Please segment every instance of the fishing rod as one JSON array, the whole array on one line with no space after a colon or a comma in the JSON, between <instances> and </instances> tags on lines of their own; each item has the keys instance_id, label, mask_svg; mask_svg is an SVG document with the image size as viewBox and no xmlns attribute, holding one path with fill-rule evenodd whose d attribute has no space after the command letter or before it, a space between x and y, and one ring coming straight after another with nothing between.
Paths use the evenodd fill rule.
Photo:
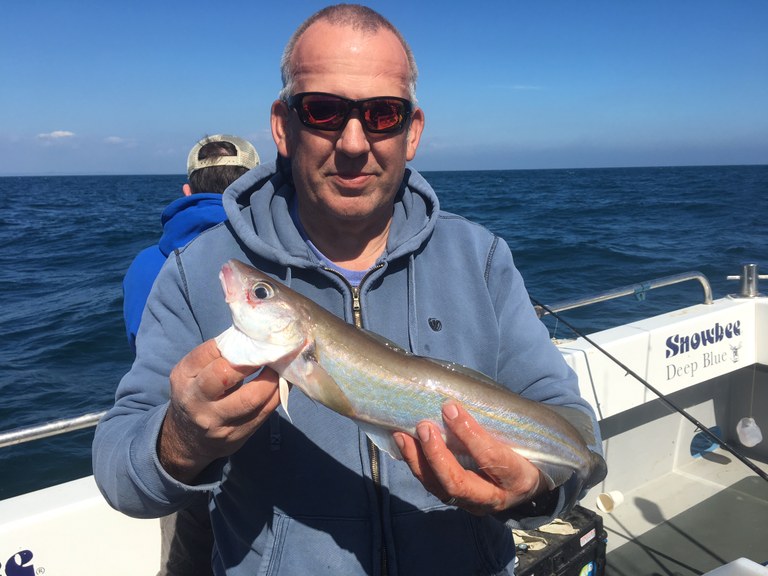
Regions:
<instances>
[{"instance_id":1,"label":"fishing rod","mask_svg":"<svg viewBox=\"0 0 768 576\"><path fill-rule=\"evenodd\" d=\"M671 401L662 393L639 375L594 341L551 309L534 298L530 297L531 301L567 327L603 354L633 377L659 398L667 407L680 414L696 426L704 435L730 453L768 483L768 474L706 427L697 419Z\"/></svg>"}]
</instances>

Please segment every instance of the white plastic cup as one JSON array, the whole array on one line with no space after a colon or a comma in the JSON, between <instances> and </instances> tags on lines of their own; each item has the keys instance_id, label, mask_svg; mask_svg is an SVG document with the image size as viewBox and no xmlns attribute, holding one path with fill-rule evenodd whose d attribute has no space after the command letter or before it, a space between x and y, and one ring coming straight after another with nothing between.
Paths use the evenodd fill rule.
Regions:
<instances>
[{"instance_id":1,"label":"white plastic cup","mask_svg":"<svg viewBox=\"0 0 768 576\"><path fill-rule=\"evenodd\" d=\"M607 513L611 513L619 506L623 503L624 499L623 493L619 491L611 491L599 494L596 499L596 507L602 512Z\"/></svg>"},{"instance_id":2,"label":"white plastic cup","mask_svg":"<svg viewBox=\"0 0 768 576\"><path fill-rule=\"evenodd\" d=\"M763 437L760 429L753 418L749 417L744 417L738 423L736 429L739 440L746 447L752 447L760 443L763 439Z\"/></svg>"}]
</instances>

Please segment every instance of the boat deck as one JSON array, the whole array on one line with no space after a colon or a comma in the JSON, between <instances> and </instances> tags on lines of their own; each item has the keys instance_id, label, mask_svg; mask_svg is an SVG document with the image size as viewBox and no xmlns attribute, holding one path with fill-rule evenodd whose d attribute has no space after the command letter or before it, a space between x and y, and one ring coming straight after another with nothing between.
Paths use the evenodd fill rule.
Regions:
<instances>
[{"instance_id":1,"label":"boat deck","mask_svg":"<svg viewBox=\"0 0 768 576\"><path fill-rule=\"evenodd\" d=\"M673 575L677 576L700 575L743 556L761 564L768 561L768 483L724 451L715 450L686 464L678 469L624 494L624 502L610 514L602 513L608 538L608 561L606 573L615 576ZM589 506L596 495L593 491L582 503ZM768 463L755 461L760 468L768 471Z\"/></svg>"}]
</instances>

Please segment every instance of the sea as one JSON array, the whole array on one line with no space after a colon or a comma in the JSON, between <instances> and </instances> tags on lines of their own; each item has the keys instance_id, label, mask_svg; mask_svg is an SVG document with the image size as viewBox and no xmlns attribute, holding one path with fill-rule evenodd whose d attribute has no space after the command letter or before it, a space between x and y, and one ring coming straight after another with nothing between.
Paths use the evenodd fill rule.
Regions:
<instances>
[{"instance_id":1,"label":"sea","mask_svg":"<svg viewBox=\"0 0 768 576\"><path fill-rule=\"evenodd\" d=\"M768 165L738 166L424 172L440 198L442 208L483 224L508 241L531 296L546 305L689 271L700 271L709 278L716 298L737 292L739 283L725 278L740 273L743 263L756 262L768 274ZM136 252L156 242L161 231L160 214L165 205L180 195L185 176L90 176L0 177L0 432L104 410L111 405L118 382L133 362L122 319L122 278ZM91 474L92 428L0 449L0 499ZM703 301L703 291L697 282L687 282L562 313L563 319L585 334ZM544 318L554 338L573 338L573 333L558 319Z\"/></svg>"}]
</instances>

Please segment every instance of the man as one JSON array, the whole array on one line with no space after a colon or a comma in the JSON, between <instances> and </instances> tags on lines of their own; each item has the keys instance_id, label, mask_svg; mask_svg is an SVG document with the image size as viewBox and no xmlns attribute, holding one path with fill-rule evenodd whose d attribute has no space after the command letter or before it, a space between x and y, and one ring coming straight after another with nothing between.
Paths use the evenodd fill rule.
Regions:
<instances>
[{"instance_id":1,"label":"man","mask_svg":"<svg viewBox=\"0 0 768 576\"><path fill-rule=\"evenodd\" d=\"M182 247L202 232L226 219L226 215L222 206L222 192L235 180L250 169L259 164L258 154L251 143L239 137L226 135L215 135L204 138L197 142L188 155L187 166L188 183L182 186L183 197L171 202L163 211L161 217L163 233L158 244L142 250L130 265L123 282L124 302L124 317L129 344L135 354L135 341L145 304L153 283L167 257L177 248Z\"/></svg>"},{"instance_id":2,"label":"man","mask_svg":"<svg viewBox=\"0 0 768 576\"><path fill-rule=\"evenodd\" d=\"M169 254L186 244L205 230L225 220L226 215L222 206L222 194L229 185L259 163L258 153L250 142L235 136L219 134L201 139L190 150L187 161L188 182L182 186L183 197L173 201L164 209L161 218L163 233L158 244L142 250L136 257L129 268L123 281L125 325L131 350L136 353L136 338L145 304L155 279ZM159 576L206 576L211 574L210 559L213 540L207 506L207 494L201 493L184 509L161 518L161 555Z\"/></svg>"},{"instance_id":3,"label":"man","mask_svg":"<svg viewBox=\"0 0 768 576\"><path fill-rule=\"evenodd\" d=\"M229 365L211 340L232 323L216 274L230 257L247 261L341 317L380 334L415 353L452 360L485 373L511 389L537 401L575 405L594 417L579 395L576 380L535 315L506 244L481 227L440 211L434 191L406 163L414 157L424 125L424 112L415 105L416 66L407 44L389 22L365 6L340 5L327 8L306 21L290 40L283 57L283 91L272 107L272 133L287 170L265 164L237 182L224 196L229 225L216 228L169 259L153 290L136 362L118 389L116 404L98 428L94 445L94 473L110 504L134 516L159 515L180 507L197 491L212 490L211 515L216 542L213 562L215 574L508 574L513 569L514 545L509 526L537 526L559 512L574 489L569 481L549 494L536 467L489 437L459 404L443 406L444 424L471 453L483 472L464 470L447 449L434 423L420 422L416 438L395 433L404 461L382 457L353 422L293 392L290 422L278 408L277 375L268 368L244 384L256 368Z\"/></svg>"}]
</instances>

